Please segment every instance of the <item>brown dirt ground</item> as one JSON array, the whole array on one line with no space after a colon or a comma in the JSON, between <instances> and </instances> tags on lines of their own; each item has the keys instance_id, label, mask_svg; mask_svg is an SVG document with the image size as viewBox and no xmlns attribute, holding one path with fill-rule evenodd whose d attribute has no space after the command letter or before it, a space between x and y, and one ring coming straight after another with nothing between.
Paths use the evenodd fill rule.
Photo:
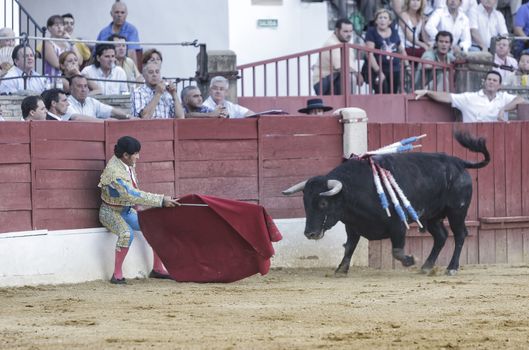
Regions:
<instances>
[{"instance_id":1,"label":"brown dirt ground","mask_svg":"<svg viewBox=\"0 0 529 350\"><path fill-rule=\"evenodd\" d=\"M314 348L365 349L527 349L529 342L529 266L466 266L454 277L444 276L440 270L429 276L419 274L416 269L385 271L363 268L352 268L347 278L335 278L331 269L274 269L266 276L256 276L231 284L199 284L147 279L130 280L128 286L115 286L103 281L71 285L57 285L0 289L0 349L145 349L310 349Z\"/></svg>"}]
</instances>

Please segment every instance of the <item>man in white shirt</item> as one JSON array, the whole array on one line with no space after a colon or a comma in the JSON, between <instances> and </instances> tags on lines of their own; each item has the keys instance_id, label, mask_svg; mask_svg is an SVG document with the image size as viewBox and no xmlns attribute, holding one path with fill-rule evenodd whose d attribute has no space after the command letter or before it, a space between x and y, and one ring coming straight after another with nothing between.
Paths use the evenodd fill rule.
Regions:
<instances>
[{"instance_id":1,"label":"man in white shirt","mask_svg":"<svg viewBox=\"0 0 529 350\"><path fill-rule=\"evenodd\" d=\"M472 45L480 49L486 53L490 47L491 39L499 35L507 35L509 34L503 14L495 9L497 5L497 0L481 0L481 2L471 13L469 18L472 38Z\"/></svg>"},{"instance_id":2,"label":"man in white shirt","mask_svg":"<svg viewBox=\"0 0 529 350\"><path fill-rule=\"evenodd\" d=\"M453 34L453 50L456 56L462 51L467 52L471 45L470 23L468 17L460 10L461 0L446 0L447 8L437 9L430 17L425 26L425 30L429 38L431 44L433 47L433 41L439 31L444 30Z\"/></svg>"},{"instance_id":3,"label":"man in white shirt","mask_svg":"<svg viewBox=\"0 0 529 350\"><path fill-rule=\"evenodd\" d=\"M31 47L24 47L24 45L17 45L13 50L12 56L14 64L3 78L4 80L0 84L0 93L8 94L9 93L13 94L22 91L31 91L40 93L45 90L46 84L46 80L34 70L35 64L35 58L34 53Z\"/></svg>"},{"instance_id":4,"label":"man in white shirt","mask_svg":"<svg viewBox=\"0 0 529 350\"><path fill-rule=\"evenodd\" d=\"M115 49L114 45L110 44L100 44L96 46L96 54L94 64L88 66L83 69L81 73L90 79L98 79L96 82L104 95L115 95L128 93L127 76L124 70L120 67L116 66Z\"/></svg>"},{"instance_id":5,"label":"man in white shirt","mask_svg":"<svg viewBox=\"0 0 529 350\"><path fill-rule=\"evenodd\" d=\"M250 115L254 114L254 112L244 107L226 100L226 96L229 86L229 81L225 78L221 76L216 76L212 78L210 85L210 96L205 100L203 105L219 112L225 115L229 118L243 118Z\"/></svg>"},{"instance_id":6,"label":"man in white shirt","mask_svg":"<svg viewBox=\"0 0 529 350\"><path fill-rule=\"evenodd\" d=\"M131 119L130 115L117 108L105 104L87 95L89 91L87 80L83 75L76 75L71 78L70 91L71 95L68 98L69 105L67 113L70 115L70 120L88 120L93 121L102 120L110 118L123 119Z\"/></svg>"},{"instance_id":7,"label":"man in white shirt","mask_svg":"<svg viewBox=\"0 0 529 350\"><path fill-rule=\"evenodd\" d=\"M504 113L515 109L518 104L524 104L528 102L520 96L510 94L499 90L501 86L501 75L495 71L489 71L486 75L484 84L482 89L477 92L470 92L457 94L442 92L437 92L426 90L415 90L416 100L423 96L427 96L435 101L443 103L450 103L452 107L459 109L462 114L462 122L484 122L507 121Z\"/></svg>"}]
</instances>

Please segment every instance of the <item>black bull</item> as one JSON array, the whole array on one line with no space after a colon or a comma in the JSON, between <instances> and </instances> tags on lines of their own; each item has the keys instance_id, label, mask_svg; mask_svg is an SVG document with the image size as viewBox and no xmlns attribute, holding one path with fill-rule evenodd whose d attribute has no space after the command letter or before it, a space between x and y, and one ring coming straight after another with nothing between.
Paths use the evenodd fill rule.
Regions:
<instances>
[{"instance_id":1,"label":"black bull","mask_svg":"<svg viewBox=\"0 0 529 350\"><path fill-rule=\"evenodd\" d=\"M420 153L392 154L375 156L374 161L391 172L417 212L421 222L433 237L434 243L430 254L422 266L422 271L429 272L434 266L439 254L449 234L443 224L443 219L447 218L454 236L455 246L452 258L447 268L447 274L453 275L458 272L460 255L467 232L465 221L472 194L472 180L466 168L480 168L486 166L491 159L484 138L475 139L466 133L456 133L455 137L462 146L474 152L478 152L484 154L484 161L473 163L441 153ZM335 273L348 273L351 258L361 235L369 240L391 239L393 257L398 260L406 267L415 264L413 256L404 255L406 227L392 208L390 218L382 207L374 185L373 176L369 161L364 159L352 159L343 163L324 176L316 176L285 190L282 194L289 195L302 190L306 217L305 236L310 239L321 239L325 231L331 228L339 221L345 224L347 235L344 256Z\"/></svg>"}]
</instances>

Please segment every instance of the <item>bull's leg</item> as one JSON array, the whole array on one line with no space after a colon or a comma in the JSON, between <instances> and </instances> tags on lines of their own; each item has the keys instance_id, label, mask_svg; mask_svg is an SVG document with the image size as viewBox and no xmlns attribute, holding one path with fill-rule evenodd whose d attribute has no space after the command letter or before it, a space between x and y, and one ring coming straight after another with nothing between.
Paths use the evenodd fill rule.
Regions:
<instances>
[{"instance_id":1,"label":"bull's leg","mask_svg":"<svg viewBox=\"0 0 529 350\"><path fill-rule=\"evenodd\" d=\"M437 220L431 220L427 222L427 229L431 234L433 238L433 246L431 251L428 257L421 268L422 272L429 273L433 268L441 250L445 244L446 240L448 236L448 233L441 220L435 219Z\"/></svg>"},{"instance_id":2,"label":"bull's leg","mask_svg":"<svg viewBox=\"0 0 529 350\"><path fill-rule=\"evenodd\" d=\"M346 224L347 240L344 246L345 250L344 251L344 255L342 260L339 265L335 271L335 275L347 275L350 265L351 258L356 248L360 238L361 237Z\"/></svg>"},{"instance_id":3,"label":"bull's leg","mask_svg":"<svg viewBox=\"0 0 529 350\"><path fill-rule=\"evenodd\" d=\"M466 236L468 235L468 232L464 222L466 213L458 213L451 215L450 213L448 216L449 223L452 231L454 235L454 252L450 262L447 268L446 274L451 276L456 274L459 268L459 264L460 256Z\"/></svg>"},{"instance_id":4,"label":"bull's leg","mask_svg":"<svg viewBox=\"0 0 529 350\"><path fill-rule=\"evenodd\" d=\"M405 230L402 231L391 233L392 250L392 254L395 259L400 261L403 266L407 267L411 266L415 264L415 260L413 256L409 255L405 255L404 251L405 241Z\"/></svg>"}]
</instances>

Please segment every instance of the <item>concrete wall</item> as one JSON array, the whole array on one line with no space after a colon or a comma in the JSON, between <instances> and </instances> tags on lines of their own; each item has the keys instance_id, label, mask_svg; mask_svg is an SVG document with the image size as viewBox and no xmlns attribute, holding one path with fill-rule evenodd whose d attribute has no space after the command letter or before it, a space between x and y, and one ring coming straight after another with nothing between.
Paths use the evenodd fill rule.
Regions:
<instances>
[{"instance_id":1,"label":"concrete wall","mask_svg":"<svg viewBox=\"0 0 529 350\"><path fill-rule=\"evenodd\" d=\"M228 0L205 0L183 1L161 0L152 1L136 0L127 0L128 20L138 28L141 42L176 42L191 41L197 38L200 43L206 43L209 49L225 49L229 48L228 33ZM81 1L77 0L20 0L23 5L39 23L45 26L47 18L54 14L72 13L76 19L76 28L75 33L78 37L95 40L100 30L111 22L110 9L114 0ZM164 55L163 76L191 77L195 75L198 48L188 47L182 47L157 46Z\"/></svg>"},{"instance_id":2,"label":"concrete wall","mask_svg":"<svg viewBox=\"0 0 529 350\"><path fill-rule=\"evenodd\" d=\"M116 237L103 228L51 231L43 230L0 234L0 287L46 284L79 283L94 280L109 279L112 274ZM336 225L322 240L314 241L306 239L303 234L304 219L285 219L275 221L283 236L283 240L275 244L276 253L272 260L272 267L328 267L330 274L336 268L343 255L342 245L346 239L345 230L342 224ZM142 235L138 232L123 266L125 278L146 278L152 267L152 251ZM352 264L358 266L368 266L367 241L362 239L353 257Z\"/></svg>"},{"instance_id":3,"label":"concrete wall","mask_svg":"<svg viewBox=\"0 0 529 350\"><path fill-rule=\"evenodd\" d=\"M332 32L327 29L327 3L303 3L299 0L284 0L278 5L253 5L251 1L229 0L229 39L230 47L237 55L237 64L243 64L312 49L320 47ZM278 28L258 28L257 19L278 19Z\"/></svg>"}]
</instances>

